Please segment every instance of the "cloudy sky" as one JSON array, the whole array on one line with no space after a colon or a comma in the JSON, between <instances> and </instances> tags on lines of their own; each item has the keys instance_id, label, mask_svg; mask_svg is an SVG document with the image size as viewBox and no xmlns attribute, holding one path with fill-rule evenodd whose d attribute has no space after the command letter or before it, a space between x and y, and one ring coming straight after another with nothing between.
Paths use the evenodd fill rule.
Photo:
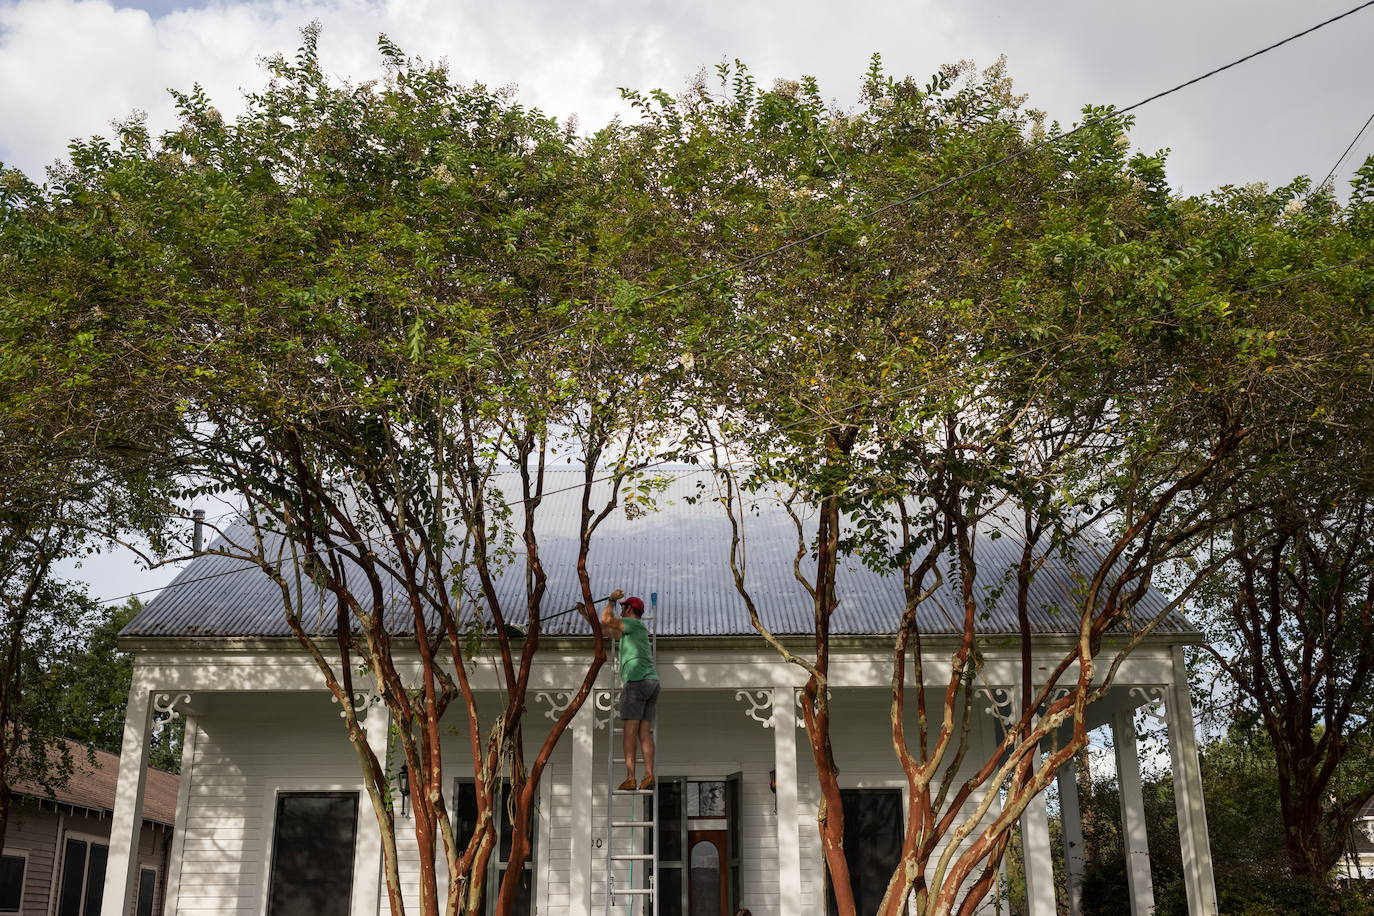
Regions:
<instances>
[{"instance_id":1,"label":"cloudy sky","mask_svg":"<svg viewBox=\"0 0 1374 916\"><path fill-rule=\"evenodd\" d=\"M743 59L762 80L811 74L840 103L851 102L870 54L880 51L890 72L925 76L946 62L969 59L985 65L1006 54L1011 73L1033 106L1070 121L1084 103L1130 103L1356 5L1357 0L1155 0L1149 4L1096 0L845 0L841 2L606 0L252 0L245 2L154 0L0 0L0 162L39 177L72 137L108 132L110 122L144 110L156 129L170 124L167 89L202 84L225 113L236 112L242 91L262 84L262 57L296 48L303 25L319 20L323 61L340 78L366 79L380 72L375 39L383 32L412 55L447 61L457 80L516 85L526 102L593 127L620 113L617 87L681 89L696 71L728 59ZM1224 183L1284 182L1299 174L1324 176L1374 108L1374 7L1322 31L1142 110L1132 139L1142 149L1170 148L1173 184L1187 193L1200 193ZM124 559L112 557L90 562L79 573L106 596L162 583L167 574L135 574ZM1372 130L1340 175L1374 151Z\"/></svg>"}]
</instances>

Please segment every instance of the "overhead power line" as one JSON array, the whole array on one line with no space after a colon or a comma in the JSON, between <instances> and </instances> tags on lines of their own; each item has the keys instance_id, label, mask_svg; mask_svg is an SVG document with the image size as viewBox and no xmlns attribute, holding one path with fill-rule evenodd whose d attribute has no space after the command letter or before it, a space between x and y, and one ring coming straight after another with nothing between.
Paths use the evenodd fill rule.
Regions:
<instances>
[{"instance_id":1,"label":"overhead power line","mask_svg":"<svg viewBox=\"0 0 1374 916\"><path fill-rule=\"evenodd\" d=\"M1367 0L1348 10L1192 78L1099 117L1091 119L1071 129L1050 136L1036 143L898 199L858 214L854 218L867 219L909 204L970 178L1052 145L1090 128L1120 117L1266 54L1374 6L1374 0ZM834 231L833 225L796 238L774 248L739 260L644 296L640 301L649 301L748 266L823 237Z\"/></svg>"},{"instance_id":2,"label":"overhead power line","mask_svg":"<svg viewBox=\"0 0 1374 916\"><path fill-rule=\"evenodd\" d=\"M1362 256L1228 294L1227 298L1236 298L1282 286L1320 275L1374 260L1374 254ZM246 565L241 567L183 580L178 580L161 587L132 592L115 598L104 599L101 604L111 604L184 586L217 579L254 570L254 566ZM957 376L953 373L889 393L889 397L915 394L930 387L954 380ZM700 457L710 452L711 446L681 455L677 455L647 464L638 470L648 470L693 457ZM865 401L817 413L818 418L836 418L866 405ZM1027 357L1044 350L1047 344L997 357L993 364ZM542 492L540 499L581 489L587 482ZM297 560L321 554L321 549L300 554L292 553L291 560ZM1190 304L1189 308L1219 300L1222 296L1212 296ZM593 478L590 483L601 483L612 479L617 475L610 474ZM777 431L794 429L815 418L806 421L780 426ZM364 541L343 541L338 546L363 546ZM524 501L518 499L505 502L503 507L512 508ZM445 521L453 521L455 517L449 516ZM682 475L699 472L695 469Z\"/></svg>"},{"instance_id":3,"label":"overhead power line","mask_svg":"<svg viewBox=\"0 0 1374 916\"><path fill-rule=\"evenodd\" d=\"M1371 114L1354 136L1348 145L1333 165L1321 183L1317 185L1317 189L1323 188L1329 184L1346 159L1355 148L1370 127L1374 122L1374 111Z\"/></svg>"}]
</instances>

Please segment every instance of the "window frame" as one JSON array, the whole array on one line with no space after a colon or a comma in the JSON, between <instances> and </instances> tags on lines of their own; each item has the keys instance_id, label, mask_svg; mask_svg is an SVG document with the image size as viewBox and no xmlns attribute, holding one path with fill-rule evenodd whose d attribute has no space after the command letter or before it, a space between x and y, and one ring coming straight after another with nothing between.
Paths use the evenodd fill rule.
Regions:
<instances>
[{"instance_id":1,"label":"window frame","mask_svg":"<svg viewBox=\"0 0 1374 916\"><path fill-rule=\"evenodd\" d=\"M32 850L6 847L0 851L0 856L10 857L22 859L23 863L19 883L19 905L15 910L0 909L0 913L7 914L18 914L23 912L25 890L28 874L29 857Z\"/></svg>"},{"instance_id":2,"label":"window frame","mask_svg":"<svg viewBox=\"0 0 1374 916\"><path fill-rule=\"evenodd\" d=\"M89 888L90 866L90 850L92 846L100 846L106 850L107 864L111 838L74 830L64 830L62 836L61 848L55 855L60 864L56 871L58 882L64 881L67 871L66 845L69 840L76 840L85 843L87 848L83 864L83 873L78 916L85 916L86 904L85 900ZM62 889L59 882L56 913L61 913Z\"/></svg>"},{"instance_id":3,"label":"window frame","mask_svg":"<svg viewBox=\"0 0 1374 916\"><path fill-rule=\"evenodd\" d=\"M152 872L154 876L153 881L153 891L150 916L158 916L157 902L161 872L160 868L154 865L147 865L140 863L138 868L139 876L138 890L141 894L141 885L143 872ZM138 909L138 897L136 894L134 916L139 916Z\"/></svg>"},{"instance_id":4,"label":"window frame","mask_svg":"<svg viewBox=\"0 0 1374 916\"><path fill-rule=\"evenodd\" d=\"M277 818L281 812L283 799L290 796L313 797L352 796L354 801L354 816L351 828L350 840L353 846L353 859L349 871L349 886L346 912L351 914L356 900L355 891L358 877L357 858L360 844L358 822L363 812L361 791L351 790L284 789L274 793L275 802L271 824L269 867L264 876L265 911L270 909L278 845L277 830Z\"/></svg>"},{"instance_id":5,"label":"window frame","mask_svg":"<svg viewBox=\"0 0 1374 916\"><path fill-rule=\"evenodd\" d=\"M365 901L360 899L360 884L366 885L368 876L365 871L359 869L360 858L372 852L380 852L380 839L376 833L376 820L367 801L365 787L356 782L324 782L310 778L269 778L264 781L262 792L261 824L262 850L259 857L261 879L257 884L258 900L256 910L257 916L266 916L270 898L270 877L275 845L275 820L278 796L282 794L311 793L356 793L359 799L354 836L354 852L349 912L350 916L364 916L375 911L375 903L370 911L365 908Z\"/></svg>"},{"instance_id":6,"label":"window frame","mask_svg":"<svg viewBox=\"0 0 1374 916\"><path fill-rule=\"evenodd\" d=\"M842 797L846 793L891 793L896 795L898 804L897 813L897 829L899 836L899 848L909 804L909 792L905 783L890 779L865 780L861 779L853 784L839 787ZM832 905L833 895L831 890L828 872L822 858L821 867L821 893L822 916L827 916L834 912ZM849 854L849 847L846 843L846 859Z\"/></svg>"}]
</instances>

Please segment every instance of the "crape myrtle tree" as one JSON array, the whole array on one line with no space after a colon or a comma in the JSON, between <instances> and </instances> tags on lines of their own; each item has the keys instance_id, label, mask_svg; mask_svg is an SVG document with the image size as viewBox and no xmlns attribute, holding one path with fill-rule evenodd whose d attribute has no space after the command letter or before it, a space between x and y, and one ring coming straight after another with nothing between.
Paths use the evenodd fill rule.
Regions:
<instances>
[{"instance_id":1,"label":"crape myrtle tree","mask_svg":"<svg viewBox=\"0 0 1374 916\"><path fill-rule=\"evenodd\" d=\"M321 72L313 28L296 58L270 61L270 82L229 122L199 90L177 96L180 124L158 139L131 123L116 146L80 149L86 218L138 251L98 272L83 303L87 308L132 309L130 334L173 335L177 345L159 360L174 367L183 417L181 445L199 482L186 497L231 491L242 501L238 523L214 525L220 536L207 552L241 558L276 584L288 626L337 701L382 833L385 884L392 912L400 916L412 892L422 913L482 913L485 895L497 895L497 912L514 912L539 778L560 736L581 707L605 659L586 560L597 526L616 508L625 483L673 444L668 419L676 369L657 358L672 348L634 306L638 283L653 284L658 240L645 220L636 139L614 127L586 141L499 91L453 85L444 69L411 61L383 38L386 77L375 83L339 85ZM592 647L570 701L527 760L522 721L540 642L547 584L553 575L577 576ZM550 461L581 463L579 539L575 569L550 571L541 559L538 520ZM410 889L400 883L394 771L370 743L354 698L373 693L391 716L393 754L410 775L412 831L421 873ZM444 733L456 727L471 759L478 814L471 838L456 836L443 781ZM509 786L512 843L501 887L487 886L503 781ZM479 697L498 697L494 713Z\"/></svg>"},{"instance_id":2,"label":"crape myrtle tree","mask_svg":"<svg viewBox=\"0 0 1374 916\"><path fill-rule=\"evenodd\" d=\"M1287 386L1269 386L1264 411L1276 421L1252 432L1244 447L1251 469L1226 498L1239 510L1226 530L1205 542L1197 553L1227 555L1222 571L1198 597L1198 612L1211 637L1206 649L1223 678L1223 705L1228 715L1263 728L1272 750L1289 870L1302 879L1324 884L1349 845L1351 824L1374 793L1374 772L1365 759L1374 711L1368 687L1374 663L1374 473L1365 445L1373 431L1374 329L1369 312L1374 276L1368 262L1315 276L1255 299L1250 345L1267 365L1282 366L1300 353L1305 364ZM1204 202L1226 243L1237 251L1228 261L1232 282L1261 286L1301 265L1336 265L1369 254L1374 243L1374 165L1371 161L1356 175L1347 205L1341 206L1328 187L1314 192L1306 178L1273 190L1252 187L1223 189Z\"/></svg>"},{"instance_id":3,"label":"crape myrtle tree","mask_svg":"<svg viewBox=\"0 0 1374 916\"><path fill-rule=\"evenodd\" d=\"M72 170L56 169L42 188L17 171L0 168L0 837L5 833L14 784L22 780L51 792L66 783L74 761L63 738L73 730L72 713L45 678L50 662L78 641L100 612L82 588L61 574L62 565L131 537L164 545L175 464L165 460L163 448L178 418L159 375L135 364L127 350L109 339L109 315L81 308L82 282L52 284L50 276L79 277L91 260L117 257L117 246L65 231L63 225L82 190Z\"/></svg>"},{"instance_id":4,"label":"crape myrtle tree","mask_svg":"<svg viewBox=\"0 0 1374 916\"><path fill-rule=\"evenodd\" d=\"M276 229L281 246L216 288L278 289L305 300L246 341L255 365L231 370L245 385L222 401L207 400L208 450L219 458L206 474L247 495L254 542L246 552L278 582L291 625L342 704L386 837L394 834L386 774L347 701L355 690L352 668L361 660L394 719L402 759L411 779L421 912L481 912L484 893L497 893L496 911L513 913L527 855L537 784L556 743L586 699L605 659L586 561L596 527L615 509L621 485L662 441L666 380L656 376L652 355L661 349L630 320L628 289L607 280L621 242L601 221L618 213L601 169L624 163L610 139L584 157L567 131L495 94L451 87L443 70L410 68L384 46L394 70L383 87L327 87L308 44L300 62L276 66L277 80L234 129L251 147L246 160L280 149L287 156L271 169L293 177L264 190L275 219L301 211L304 224ZM540 637L549 572L541 559L537 521L547 491L545 469L556 456L582 464L578 552L575 571L594 648L574 695L527 762L524 756L523 716ZM470 841L454 836L442 785L443 716L458 704L473 765L478 820ZM500 890L483 886L495 845L502 780L510 782L512 842ZM500 712L484 720L475 694L476 658L490 651L497 659ZM309 628L306 579L334 618L335 649L317 645ZM393 913L404 907L393 839L386 840L386 872ZM503 573L523 582L514 602L497 587ZM290 544L300 562L278 567L277 544ZM444 895L434 868L437 850L450 878ZM608 486L597 487L601 467L611 468ZM301 259L302 244L318 251L318 258Z\"/></svg>"},{"instance_id":5,"label":"crape myrtle tree","mask_svg":"<svg viewBox=\"0 0 1374 916\"><path fill-rule=\"evenodd\" d=\"M683 99L632 96L660 131L680 173L675 204L690 243L719 254L705 266L744 263L701 280L699 289L730 304L695 360L702 399L701 428L722 478L720 500L734 523L731 568L754 625L782 656L808 673L800 704L821 789L817 829L838 912L856 912L843 847L843 818L827 691L840 562L855 555L903 579L907 607L893 625L893 744L911 790L902 855L881 912L971 913L993 888L1001 856L1021 811L1086 741L1086 707L1109 687L1116 663L1164 617L1132 615L1157 569L1176 560L1215 519L1209 490L1235 471L1225 462L1245 432L1241 416L1253 366L1239 359L1226 312L1199 282L1214 254L1188 243L1189 228L1169 195L1159 158L1129 155L1121 121L1109 118L1045 150L1028 150L1044 130L1014 95L1000 66L981 73L949 67L925 84L887 78L874 63L858 112L832 111L809 79L761 92L743 69L723 69L721 95L697 85ZM793 514L799 541L791 570L813 603L815 641L805 653L769 632L748 590L747 543L750 492L779 497ZM1012 724L987 759L970 759L970 704L981 679L988 607L1008 588L1015 593L1022 670ZM1076 567L1081 584L1069 607L1037 607L1032 586L1038 569L1056 552ZM1031 680L1032 619L1050 611L1075 638L1044 676ZM1023 157L896 208L882 206L1018 150ZM979 541L1016 538L1021 560L1010 570L980 565ZM916 686L939 682L933 709L919 688L911 716L905 682L912 670ZM958 603L935 610L925 603L947 582Z\"/></svg>"}]
</instances>

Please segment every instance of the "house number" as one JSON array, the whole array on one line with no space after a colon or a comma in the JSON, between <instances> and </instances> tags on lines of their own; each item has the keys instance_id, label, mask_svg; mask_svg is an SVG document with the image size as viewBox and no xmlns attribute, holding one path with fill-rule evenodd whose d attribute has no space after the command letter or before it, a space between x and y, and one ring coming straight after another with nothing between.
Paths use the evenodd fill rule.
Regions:
<instances>
[{"instance_id":1,"label":"house number","mask_svg":"<svg viewBox=\"0 0 1374 916\"><path fill-rule=\"evenodd\" d=\"M592 842L593 844L593 848L598 849L603 848L603 837L594 837Z\"/></svg>"}]
</instances>

